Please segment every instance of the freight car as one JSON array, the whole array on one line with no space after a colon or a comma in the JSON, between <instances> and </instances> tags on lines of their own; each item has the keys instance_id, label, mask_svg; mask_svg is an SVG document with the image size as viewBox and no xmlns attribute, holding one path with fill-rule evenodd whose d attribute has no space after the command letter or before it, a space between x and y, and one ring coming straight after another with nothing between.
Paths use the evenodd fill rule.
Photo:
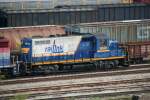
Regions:
<instances>
[{"instance_id":1,"label":"freight car","mask_svg":"<svg viewBox=\"0 0 150 100\"><path fill-rule=\"evenodd\" d=\"M12 1L8 0L0 0L0 8L4 8L17 10L22 9L50 9L55 7L58 6L66 5L67 4L68 6L75 5L94 5L99 4L97 5L104 4L122 4L133 3L133 0L10 0Z\"/></svg>"},{"instance_id":2,"label":"freight car","mask_svg":"<svg viewBox=\"0 0 150 100\"><path fill-rule=\"evenodd\" d=\"M150 0L134 0L135 3L143 3L150 4Z\"/></svg>"},{"instance_id":3,"label":"freight car","mask_svg":"<svg viewBox=\"0 0 150 100\"><path fill-rule=\"evenodd\" d=\"M7 14L4 12L0 10L0 27L7 27Z\"/></svg>"},{"instance_id":4,"label":"freight car","mask_svg":"<svg viewBox=\"0 0 150 100\"><path fill-rule=\"evenodd\" d=\"M122 48L120 48L117 41L108 39L108 35L107 37L106 34L101 34L97 36L90 34L80 34L76 35L73 35L57 37L53 37L35 38L23 38L21 42L21 52L15 64L17 65L14 67L12 67L12 73L17 72L15 73L24 74L28 72L35 72L40 70L45 71L51 70L49 71L63 70L64 66L70 66L72 67L76 65L85 64L91 64L95 66L97 68L113 68L119 66L117 65L128 66L127 60L125 52Z\"/></svg>"},{"instance_id":5,"label":"freight car","mask_svg":"<svg viewBox=\"0 0 150 100\"><path fill-rule=\"evenodd\" d=\"M6 23L7 27L25 26L44 25L62 25L73 24L84 23L97 22L110 21L129 20L146 19L150 19L150 9L149 5L145 4L116 4L114 5L98 5L86 7L80 6L78 6L74 8L71 6L67 8L63 8L45 9L34 9L16 10L5 10L6 15Z\"/></svg>"},{"instance_id":6,"label":"freight car","mask_svg":"<svg viewBox=\"0 0 150 100\"><path fill-rule=\"evenodd\" d=\"M50 35L61 35L65 34L64 27L65 26L56 25L58 26L54 25L44 25L42 26L35 26L19 27L14 27L4 28L0 28L0 36L3 37L7 38L9 40L10 44L11 53L15 53L14 52L16 53L20 51L21 47L21 39L27 37L42 36L46 37L46 36L48 37Z\"/></svg>"},{"instance_id":7,"label":"freight car","mask_svg":"<svg viewBox=\"0 0 150 100\"><path fill-rule=\"evenodd\" d=\"M150 59L150 41L146 41L144 42L133 42L120 44L120 46L126 50L128 54L128 58L130 61L130 63L141 63L145 60L143 59L148 60L150 60L149 57Z\"/></svg>"},{"instance_id":8,"label":"freight car","mask_svg":"<svg viewBox=\"0 0 150 100\"><path fill-rule=\"evenodd\" d=\"M3 37L0 37L0 68L7 67L9 67L10 63L10 54L9 41Z\"/></svg>"},{"instance_id":9,"label":"freight car","mask_svg":"<svg viewBox=\"0 0 150 100\"><path fill-rule=\"evenodd\" d=\"M99 32L106 33L107 33L110 39L112 39L116 40L120 43L141 42L150 41L150 21L149 19L145 19L143 20L129 20L119 21L103 22L84 23L78 24L66 25L66 32L70 32L72 33L74 32L79 33L77 32L82 33L87 33L98 34Z\"/></svg>"},{"instance_id":10,"label":"freight car","mask_svg":"<svg viewBox=\"0 0 150 100\"><path fill-rule=\"evenodd\" d=\"M11 64L10 53L10 51L9 40L3 37L0 37L0 71L4 72L8 74L11 74L13 64Z\"/></svg>"}]
</instances>

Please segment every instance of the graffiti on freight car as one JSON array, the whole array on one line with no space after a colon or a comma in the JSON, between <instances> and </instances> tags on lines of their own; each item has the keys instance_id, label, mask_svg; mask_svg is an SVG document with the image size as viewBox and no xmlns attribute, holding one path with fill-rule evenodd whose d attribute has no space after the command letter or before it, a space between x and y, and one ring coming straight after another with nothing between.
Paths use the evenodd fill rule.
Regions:
<instances>
[{"instance_id":1,"label":"graffiti on freight car","mask_svg":"<svg viewBox=\"0 0 150 100\"><path fill-rule=\"evenodd\" d=\"M150 27L137 27L137 38L140 39L149 39L150 35Z\"/></svg>"},{"instance_id":2,"label":"graffiti on freight car","mask_svg":"<svg viewBox=\"0 0 150 100\"><path fill-rule=\"evenodd\" d=\"M54 42L56 41L54 40L52 45L50 45L50 46L45 48L45 52L48 53L63 53L64 51L63 46L62 45L58 45Z\"/></svg>"}]
</instances>

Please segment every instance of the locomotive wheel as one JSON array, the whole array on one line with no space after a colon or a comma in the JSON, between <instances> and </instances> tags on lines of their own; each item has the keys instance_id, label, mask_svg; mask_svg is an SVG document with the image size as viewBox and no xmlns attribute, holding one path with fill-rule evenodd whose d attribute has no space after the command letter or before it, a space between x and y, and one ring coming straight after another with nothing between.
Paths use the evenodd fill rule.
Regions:
<instances>
[{"instance_id":1,"label":"locomotive wheel","mask_svg":"<svg viewBox=\"0 0 150 100\"><path fill-rule=\"evenodd\" d=\"M98 63L100 62L94 62L93 65L94 65L96 70L99 69L100 64Z\"/></svg>"},{"instance_id":2,"label":"locomotive wheel","mask_svg":"<svg viewBox=\"0 0 150 100\"><path fill-rule=\"evenodd\" d=\"M141 64L143 62L143 58L137 58L136 60L136 64Z\"/></svg>"},{"instance_id":3,"label":"locomotive wheel","mask_svg":"<svg viewBox=\"0 0 150 100\"><path fill-rule=\"evenodd\" d=\"M72 70L74 66L72 65L70 65L70 69Z\"/></svg>"},{"instance_id":4,"label":"locomotive wheel","mask_svg":"<svg viewBox=\"0 0 150 100\"><path fill-rule=\"evenodd\" d=\"M117 68L118 68L119 64L119 61L118 60L114 60L114 67Z\"/></svg>"},{"instance_id":5,"label":"locomotive wheel","mask_svg":"<svg viewBox=\"0 0 150 100\"><path fill-rule=\"evenodd\" d=\"M107 70L108 68L108 62L106 61L102 61L102 69Z\"/></svg>"},{"instance_id":6,"label":"locomotive wheel","mask_svg":"<svg viewBox=\"0 0 150 100\"><path fill-rule=\"evenodd\" d=\"M26 74L26 66L24 64L20 64L20 67L19 72L21 76L27 75Z\"/></svg>"},{"instance_id":7,"label":"locomotive wheel","mask_svg":"<svg viewBox=\"0 0 150 100\"><path fill-rule=\"evenodd\" d=\"M123 60L119 60L119 65L125 67L129 67L130 66L130 62L125 60L124 58Z\"/></svg>"},{"instance_id":8,"label":"locomotive wheel","mask_svg":"<svg viewBox=\"0 0 150 100\"><path fill-rule=\"evenodd\" d=\"M58 71L59 70L60 71L64 70L64 66L63 65L59 65Z\"/></svg>"},{"instance_id":9,"label":"locomotive wheel","mask_svg":"<svg viewBox=\"0 0 150 100\"><path fill-rule=\"evenodd\" d=\"M104 61L99 61L99 69L104 69Z\"/></svg>"},{"instance_id":10,"label":"locomotive wheel","mask_svg":"<svg viewBox=\"0 0 150 100\"><path fill-rule=\"evenodd\" d=\"M105 67L106 69L110 69L113 68L113 63L112 65L111 61L105 61Z\"/></svg>"},{"instance_id":11,"label":"locomotive wheel","mask_svg":"<svg viewBox=\"0 0 150 100\"><path fill-rule=\"evenodd\" d=\"M58 70L59 66L57 65L50 65L49 67L48 65L48 70L52 72L54 72Z\"/></svg>"},{"instance_id":12,"label":"locomotive wheel","mask_svg":"<svg viewBox=\"0 0 150 100\"><path fill-rule=\"evenodd\" d=\"M109 61L110 70L111 69L112 69L116 67L114 63L114 61Z\"/></svg>"}]
</instances>

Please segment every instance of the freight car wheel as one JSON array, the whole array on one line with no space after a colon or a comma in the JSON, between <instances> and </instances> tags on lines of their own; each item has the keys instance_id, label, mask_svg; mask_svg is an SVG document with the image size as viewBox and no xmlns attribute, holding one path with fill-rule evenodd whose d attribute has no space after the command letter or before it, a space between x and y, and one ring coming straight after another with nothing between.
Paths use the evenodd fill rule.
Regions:
<instances>
[{"instance_id":1,"label":"freight car wheel","mask_svg":"<svg viewBox=\"0 0 150 100\"><path fill-rule=\"evenodd\" d=\"M7 69L3 69L1 70L2 74L3 74L7 77L5 78L10 78L14 77L13 68L5 68Z\"/></svg>"},{"instance_id":2,"label":"freight car wheel","mask_svg":"<svg viewBox=\"0 0 150 100\"><path fill-rule=\"evenodd\" d=\"M143 62L143 58L137 58L135 61L136 64L141 64Z\"/></svg>"}]
</instances>

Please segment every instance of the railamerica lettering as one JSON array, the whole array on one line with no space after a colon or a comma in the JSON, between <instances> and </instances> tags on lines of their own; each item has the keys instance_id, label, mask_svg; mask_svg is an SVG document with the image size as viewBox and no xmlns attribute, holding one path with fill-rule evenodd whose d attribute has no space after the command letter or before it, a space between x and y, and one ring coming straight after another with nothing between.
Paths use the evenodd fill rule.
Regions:
<instances>
[{"instance_id":1,"label":"railamerica lettering","mask_svg":"<svg viewBox=\"0 0 150 100\"><path fill-rule=\"evenodd\" d=\"M64 51L63 46L61 45L57 45L55 41L56 40L54 40L52 45L48 45L50 46L45 48L45 52L50 53L63 53Z\"/></svg>"}]
</instances>

